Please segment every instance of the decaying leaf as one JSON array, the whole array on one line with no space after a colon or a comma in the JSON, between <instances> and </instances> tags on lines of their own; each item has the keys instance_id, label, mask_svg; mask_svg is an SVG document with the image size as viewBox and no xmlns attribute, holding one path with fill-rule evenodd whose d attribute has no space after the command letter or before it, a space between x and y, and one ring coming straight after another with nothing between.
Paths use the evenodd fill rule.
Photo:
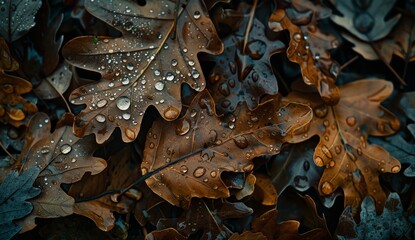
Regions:
<instances>
[{"instance_id":1,"label":"decaying leaf","mask_svg":"<svg viewBox=\"0 0 415 240\"><path fill-rule=\"evenodd\" d=\"M9 42L15 41L20 38L32 28L35 24L35 16L37 12L41 6L42 2L41 0L22 1L16 0L5 0L0 2L0 10L1 14L0 23L0 35L5 38Z\"/></svg>"},{"instance_id":2,"label":"decaying leaf","mask_svg":"<svg viewBox=\"0 0 415 240\"><path fill-rule=\"evenodd\" d=\"M240 218L248 216L254 211L241 202L231 203L225 200L212 200L194 199L189 209L184 212L178 219L160 219L157 225L158 230L172 227L178 230L178 232L188 238L199 231L203 231L202 235L199 239L227 239L232 235L232 231L224 224L224 220L232 218Z\"/></svg>"},{"instance_id":3,"label":"decaying leaf","mask_svg":"<svg viewBox=\"0 0 415 240\"><path fill-rule=\"evenodd\" d=\"M384 136L392 134L400 128L399 120L390 112L379 104L390 95L394 86L388 81L377 79L371 80L360 80L340 87L340 102L334 106L327 106L317 94L293 92L288 95L289 102L309 103L315 114L308 129L304 129L304 135L297 134L294 138L301 138L306 139L316 135L320 136L320 141L314 152L314 163L320 167L326 167L320 180L319 193L325 196L331 195L339 186L343 189L345 197L345 206L350 205L357 209L365 196L374 197L377 210L381 211L386 200L386 196L379 182L378 175L385 172L398 173L401 168L399 161L389 155L387 151L376 145L368 145L367 140L368 136Z\"/></svg>"},{"instance_id":4,"label":"decaying leaf","mask_svg":"<svg viewBox=\"0 0 415 240\"><path fill-rule=\"evenodd\" d=\"M37 110L37 106L20 96L31 91L32 87L31 83L21 78L4 73L7 71L16 71L19 67L18 63L12 58L8 47L4 39L0 39L0 121L4 123L9 123L14 126L18 127L23 124L29 115L35 113Z\"/></svg>"},{"instance_id":5,"label":"decaying leaf","mask_svg":"<svg viewBox=\"0 0 415 240\"><path fill-rule=\"evenodd\" d=\"M385 204L385 207L381 215L376 214L374 201L369 197L365 198L362 203L362 210L360 214L360 224L357 224L353 218L351 208L347 207L340 217L338 226L336 230L337 237L340 239L411 239L410 234L412 227L403 214L403 207L399 195L391 192Z\"/></svg>"},{"instance_id":6,"label":"decaying leaf","mask_svg":"<svg viewBox=\"0 0 415 240\"><path fill-rule=\"evenodd\" d=\"M218 54L223 51L223 47L205 8L203 1L199 0L189 0L184 8L180 3L176 12L176 1L166 1L162 4L157 0L147 1L144 7L137 3L126 0L111 1L101 0L86 0L85 5L87 10L95 16L121 31L122 37L118 38L104 37L81 37L73 39L63 48L62 52L66 59L75 66L97 72L102 75L102 80L98 83L81 87L71 93L71 102L78 105L87 104L86 108L77 116L75 124L75 132L79 137L91 133L96 134L97 143L106 141L117 126L121 129L123 142L131 142L136 138L140 129L143 114L150 105L154 105L164 118L169 121L176 119L181 111L180 88L182 83L187 83L194 89L201 91L205 86L205 82L200 64L197 58L199 52Z\"/></svg>"},{"instance_id":7,"label":"decaying leaf","mask_svg":"<svg viewBox=\"0 0 415 240\"><path fill-rule=\"evenodd\" d=\"M309 85L315 85L323 100L330 104L336 104L339 100L339 91L335 84L335 78L339 72L339 68L338 64L332 61L328 52L328 50L338 46L338 41L331 35L322 32L316 27L316 22L312 22L311 24L301 27L294 24L293 19L288 16L288 12L282 9L277 9L271 16L269 20L269 27L274 31L278 32L284 30L288 30L290 35L290 42L287 51L287 56L289 60L296 63L300 66L302 75L305 83Z\"/></svg>"},{"instance_id":8,"label":"decaying leaf","mask_svg":"<svg viewBox=\"0 0 415 240\"><path fill-rule=\"evenodd\" d=\"M15 224L13 221L24 217L32 212L33 206L28 200L35 197L40 193L40 189L36 188L32 186L39 172L39 168L35 167L23 172L20 176L17 171L11 171L0 185L0 239L10 239L21 230L21 226Z\"/></svg>"},{"instance_id":9,"label":"decaying leaf","mask_svg":"<svg viewBox=\"0 0 415 240\"><path fill-rule=\"evenodd\" d=\"M50 132L51 126L49 119L45 113L39 113L32 117L28 127L26 138L26 144L18 160L23 171L27 171L33 168L40 168L40 172L36 179L34 185L42 190L39 196L31 200L34 209L32 213L21 221L23 228L23 232L31 229L35 227L35 217L48 218L71 215L73 212L74 199L65 193L61 187L61 183L72 183L80 180L84 173L89 172L96 174L103 170L106 166L106 161L92 156L97 146L92 135L80 139L74 136L72 132L72 126L65 125L58 128L51 134Z\"/></svg>"},{"instance_id":10,"label":"decaying leaf","mask_svg":"<svg viewBox=\"0 0 415 240\"><path fill-rule=\"evenodd\" d=\"M248 110L246 105L239 108L232 114L224 116L216 116L215 105L208 91L203 91L196 96L183 117L173 122L166 122L161 119L155 121L147 136L142 166L142 175L164 168L146 180L147 185L156 193L172 204L177 206L188 207L192 197L220 198L229 197L230 193L221 176L224 171L231 172L250 172L255 167L251 160L257 156L275 154L279 152L283 143L292 140L294 132L308 124L312 117L312 113L307 105L291 103L283 106L277 98L260 105L252 112Z\"/></svg>"},{"instance_id":11,"label":"decaying leaf","mask_svg":"<svg viewBox=\"0 0 415 240\"><path fill-rule=\"evenodd\" d=\"M396 0L372 1L349 1L331 0L337 9L343 16L333 14L331 18L335 23L343 27L360 39L364 41L369 41L369 42L378 40L386 36L398 22L400 18L400 13L385 21L386 16L395 4Z\"/></svg>"},{"instance_id":12,"label":"decaying leaf","mask_svg":"<svg viewBox=\"0 0 415 240\"><path fill-rule=\"evenodd\" d=\"M285 46L280 40L270 41L266 35L266 30L262 23L258 20L254 18L251 30L247 28L249 18L245 16L242 22L238 32L224 39L225 51L219 56L215 57L215 66L211 72L210 77L211 84L209 88L217 105L217 108L220 113L233 112L239 104L246 102L249 109L253 109L257 107L261 98L264 94L275 95L278 93L278 84L269 61L272 55L283 50ZM245 43L245 30L250 32L247 43Z\"/></svg>"},{"instance_id":13,"label":"decaying leaf","mask_svg":"<svg viewBox=\"0 0 415 240\"><path fill-rule=\"evenodd\" d=\"M256 176L255 188L254 193L253 195L255 199L258 199L261 204L268 206L275 206L277 203L278 198L277 191L274 186L269 176L262 174L258 173L254 176Z\"/></svg>"}]
</instances>

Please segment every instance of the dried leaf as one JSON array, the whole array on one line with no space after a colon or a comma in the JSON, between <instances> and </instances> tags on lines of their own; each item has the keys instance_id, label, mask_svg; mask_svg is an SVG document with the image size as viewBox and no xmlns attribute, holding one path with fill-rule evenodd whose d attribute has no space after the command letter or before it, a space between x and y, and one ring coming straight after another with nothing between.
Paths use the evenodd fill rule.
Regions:
<instances>
[{"instance_id":1,"label":"dried leaf","mask_svg":"<svg viewBox=\"0 0 415 240\"><path fill-rule=\"evenodd\" d=\"M343 189L345 197L345 206L350 205L357 209L365 195L375 198L377 210L382 211L386 196L379 183L378 175L385 172L398 173L401 168L399 161L389 155L387 151L376 145L368 145L367 140L368 136L384 136L392 134L400 128L399 120L390 112L379 104L390 95L393 89L393 84L384 80L374 79L357 81L345 85L340 88L340 102L334 106L329 106L324 103L317 94L293 92L288 95L289 102L309 103L315 114L309 129L305 130L303 136L298 135L294 137L306 139L316 135L320 136L320 141L314 152L314 163L320 167L326 167L320 180L319 189L320 195L329 196L339 187Z\"/></svg>"},{"instance_id":2,"label":"dried leaf","mask_svg":"<svg viewBox=\"0 0 415 240\"><path fill-rule=\"evenodd\" d=\"M40 195L30 201L34 208L33 213L22 220L23 232L31 229L35 227L34 219L38 217L47 218L66 216L73 213L74 199L63 191L60 184L67 183L72 183L80 180L84 173L89 172L96 174L103 170L106 166L106 161L92 156L96 148L93 136L88 136L84 138L78 138L73 135L72 130L72 126L62 126L50 134L51 125L49 119L45 113L37 113L30 121L27 133L26 144L19 158L19 161L24 171L34 168L40 168L40 172L35 182L35 186L39 187L42 191Z\"/></svg>"},{"instance_id":3,"label":"dried leaf","mask_svg":"<svg viewBox=\"0 0 415 240\"><path fill-rule=\"evenodd\" d=\"M261 204L268 206L275 206L277 203L278 197L277 192L271 181L270 177L264 174L256 173L258 174L255 174L256 178L254 194L253 195L255 199L258 199Z\"/></svg>"},{"instance_id":4,"label":"dried leaf","mask_svg":"<svg viewBox=\"0 0 415 240\"><path fill-rule=\"evenodd\" d=\"M35 24L35 16L42 4L41 0L22 1L16 0L6 0L0 2L0 11L2 16L0 19L0 35L5 38L8 42L12 42L20 38L32 28Z\"/></svg>"},{"instance_id":5,"label":"dried leaf","mask_svg":"<svg viewBox=\"0 0 415 240\"><path fill-rule=\"evenodd\" d=\"M189 209L184 212L178 219L161 219L157 225L158 229L172 227L178 230L178 232L187 238L202 229L203 233L200 239L228 239L232 233L224 223L224 220L232 218L240 218L248 216L253 213L253 210L241 202L231 203L225 200L212 200L194 199Z\"/></svg>"},{"instance_id":6,"label":"dried leaf","mask_svg":"<svg viewBox=\"0 0 415 240\"><path fill-rule=\"evenodd\" d=\"M145 240L183 240L187 239L176 230L177 229L171 228L165 228L167 229L159 230L155 230L145 236Z\"/></svg>"},{"instance_id":7,"label":"dried leaf","mask_svg":"<svg viewBox=\"0 0 415 240\"><path fill-rule=\"evenodd\" d=\"M279 152L283 143L291 140L294 132L308 124L312 116L309 108L305 105L292 103L282 106L277 98L260 105L256 110L250 112L245 105L238 109L235 113L220 117L215 114L215 105L212 98L208 92L204 91L196 96L183 117L173 122L166 122L159 119L155 121L147 137L142 166L142 174L162 169L147 179L146 183L153 191L172 204L177 206L188 207L192 197L201 197L214 198L229 197L230 193L221 176L224 171L231 172L251 172L254 166L251 161L255 156L275 154Z\"/></svg>"},{"instance_id":8,"label":"dried leaf","mask_svg":"<svg viewBox=\"0 0 415 240\"><path fill-rule=\"evenodd\" d=\"M71 83L72 76L72 72L71 72L66 64L61 64L51 75L43 79L40 85L39 85L33 90L38 97L44 99L52 99L59 98L69 87Z\"/></svg>"},{"instance_id":9,"label":"dried leaf","mask_svg":"<svg viewBox=\"0 0 415 240\"><path fill-rule=\"evenodd\" d=\"M243 188L239 191L235 193L235 196L237 200L240 200L244 198L253 194L255 189L256 179L255 175L251 173L246 176L245 179Z\"/></svg>"},{"instance_id":10,"label":"dried leaf","mask_svg":"<svg viewBox=\"0 0 415 240\"><path fill-rule=\"evenodd\" d=\"M36 167L23 172L20 176L17 171L11 171L0 185L0 239L10 239L21 230L21 226L15 224L13 221L24 217L32 212L33 206L28 200L35 197L40 193L40 189L36 188L32 186L36 178L39 173L39 169Z\"/></svg>"},{"instance_id":11,"label":"dried leaf","mask_svg":"<svg viewBox=\"0 0 415 240\"><path fill-rule=\"evenodd\" d=\"M386 202L385 207L381 215L376 214L374 201L369 197L365 198L362 203L362 210L360 214L360 224L357 224L353 218L351 208L347 207L340 217L338 226L336 230L337 237L340 239L410 239L410 232L412 231L412 227L404 216L402 204L399 195L396 193L391 193Z\"/></svg>"},{"instance_id":12,"label":"dried leaf","mask_svg":"<svg viewBox=\"0 0 415 240\"><path fill-rule=\"evenodd\" d=\"M205 87L205 83L201 67L197 58L199 52L218 54L223 51L223 47L205 8L204 3L200 0L188 1L185 9L180 4L176 22L176 1L166 1L164 5L160 5L158 1L147 1L144 7L134 2L125 0L112 1L96 0L86 0L85 5L89 12L121 31L123 36L119 38L101 37L81 37L73 39L65 45L62 51L66 59L72 64L78 67L98 72L102 75L102 80L98 83L84 86L73 91L70 98L72 103L78 105L84 104L88 106L76 117L75 131L78 136L95 133L97 142L101 143L107 140L116 127L121 128L123 142L132 142L138 134L144 112L150 105L154 105L164 118L169 121L176 119L181 111L180 94L181 83L187 83L194 89L201 91Z\"/></svg>"},{"instance_id":13,"label":"dried leaf","mask_svg":"<svg viewBox=\"0 0 415 240\"><path fill-rule=\"evenodd\" d=\"M344 16L336 15L332 15L331 18L335 23L345 28L361 40L370 42L378 40L386 36L398 22L401 15L397 14L385 22L386 16L393 7L396 1L396 0L375 1L361 2L348 1L330 0L335 6L338 12Z\"/></svg>"},{"instance_id":14,"label":"dried leaf","mask_svg":"<svg viewBox=\"0 0 415 240\"><path fill-rule=\"evenodd\" d=\"M19 67L18 63L12 58L8 47L4 39L0 39L0 121L18 127L24 123L28 116L36 112L37 110L37 106L20 96L31 91L32 87L31 83L21 78L6 74L5 71L16 71Z\"/></svg>"},{"instance_id":15,"label":"dried leaf","mask_svg":"<svg viewBox=\"0 0 415 240\"><path fill-rule=\"evenodd\" d=\"M266 30L262 23L255 18L249 33L248 41L244 50L244 39L245 31L241 31L224 39L225 51L220 55L214 58L216 65L211 72L210 77L211 84L209 88L217 105L218 113L234 112L238 105L246 102L250 110L254 109L258 106L260 99L264 94L275 95L278 93L278 87L277 80L274 75L269 61L272 55L283 50L285 46L281 41L277 40L272 41L265 35ZM245 16L241 29L246 30L249 18Z\"/></svg>"},{"instance_id":16,"label":"dried leaf","mask_svg":"<svg viewBox=\"0 0 415 240\"><path fill-rule=\"evenodd\" d=\"M339 91L335 84L335 78L339 72L339 68L338 64L332 61L327 51L338 46L338 41L331 35L323 33L317 28L316 23L312 23L305 27L300 27L294 24L287 14L285 10L279 9L271 15L269 22L269 26L273 31L277 32L287 29L290 34L290 42L287 51L287 56L289 60L296 63L300 66L304 82L309 85L315 85L324 101L330 104L336 104L339 100Z\"/></svg>"}]
</instances>

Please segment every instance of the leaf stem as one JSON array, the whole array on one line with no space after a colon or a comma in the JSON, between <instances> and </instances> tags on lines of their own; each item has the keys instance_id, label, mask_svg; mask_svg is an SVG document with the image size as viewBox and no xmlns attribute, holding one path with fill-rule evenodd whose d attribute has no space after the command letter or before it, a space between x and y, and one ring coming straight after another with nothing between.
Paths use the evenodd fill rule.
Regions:
<instances>
[{"instance_id":1,"label":"leaf stem","mask_svg":"<svg viewBox=\"0 0 415 240\"><path fill-rule=\"evenodd\" d=\"M356 56L352 58L345 63L341 66L340 65L339 72L340 72L345 68L351 64L358 59L359 56L357 54Z\"/></svg>"},{"instance_id":2,"label":"leaf stem","mask_svg":"<svg viewBox=\"0 0 415 240\"><path fill-rule=\"evenodd\" d=\"M17 160L4 146L0 140L0 146L5 153L13 160L17 162Z\"/></svg>"},{"instance_id":3,"label":"leaf stem","mask_svg":"<svg viewBox=\"0 0 415 240\"><path fill-rule=\"evenodd\" d=\"M400 76L390 65L386 60L381 54L378 49L374 46L372 42L370 44L372 48L375 52L379 58L380 59L384 62L384 63L395 76L399 81L401 85L405 86L407 85L403 79Z\"/></svg>"},{"instance_id":4,"label":"leaf stem","mask_svg":"<svg viewBox=\"0 0 415 240\"><path fill-rule=\"evenodd\" d=\"M253 3L252 7L249 14L250 14L249 20L245 31L244 42L243 46L242 53L245 54L245 52L248 41L250 30L252 26L253 21L258 0L254 0Z\"/></svg>"}]
</instances>

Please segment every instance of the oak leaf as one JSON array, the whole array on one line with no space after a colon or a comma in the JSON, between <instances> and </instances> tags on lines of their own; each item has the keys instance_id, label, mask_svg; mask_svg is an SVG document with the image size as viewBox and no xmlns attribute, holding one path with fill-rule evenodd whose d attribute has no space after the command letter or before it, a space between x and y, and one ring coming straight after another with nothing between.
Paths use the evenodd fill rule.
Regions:
<instances>
[{"instance_id":1,"label":"oak leaf","mask_svg":"<svg viewBox=\"0 0 415 240\"><path fill-rule=\"evenodd\" d=\"M339 72L339 68L338 64L332 61L328 52L329 50L338 46L338 41L331 35L320 31L316 26L316 22L312 22L308 25L302 26L297 26L294 22L295 18L289 16L287 11L282 9L277 9L271 16L269 20L269 26L273 31L278 32L284 30L289 30L290 38L289 46L286 53L289 60L296 63L300 66L301 71L304 82L308 85L314 85L317 89L324 101L330 104L336 104L339 100L339 91L335 84L335 78Z\"/></svg>"},{"instance_id":2,"label":"oak leaf","mask_svg":"<svg viewBox=\"0 0 415 240\"><path fill-rule=\"evenodd\" d=\"M98 36L80 37L73 39L66 44L62 51L65 58L74 66L93 71L98 72L102 75L102 80L98 83L81 87L73 91L70 97L72 103L77 105L86 104L87 106L76 118L74 129L76 134L80 136L91 133L96 134L97 143L101 143L107 140L116 127L121 128L123 142L130 142L137 138L144 112L150 105L154 105L164 118L169 121L176 119L181 111L180 92L181 84L186 83L198 91L204 90L205 82L200 64L197 58L199 51L217 55L223 51L223 47L205 8L203 1L199 0L191 0L183 7L180 3L176 12L176 1L166 1L161 6L158 0L146 1L145 6L141 6L137 3L125 0L112 1L100 0L86 0L85 4L86 8L90 13L114 27L122 33L122 37L116 38Z\"/></svg>"},{"instance_id":3,"label":"oak leaf","mask_svg":"<svg viewBox=\"0 0 415 240\"><path fill-rule=\"evenodd\" d=\"M13 223L14 220L22 218L31 213L33 206L28 200L35 197L40 193L40 189L36 188L32 186L36 178L39 173L39 169L35 167L26 171L19 175L18 171L11 171L5 178L0 185L0 239L10 239L21 230L22 227Z\"/></svg>"},{"instance_id":4,"label":"oak leaf","mask_svg":"<svg viewBox=\"0 0 415 240\"><path fill-rule=\"evenodd\" d=\"M27 117L37 111L37 106L20 96L31 91L32 87L31 83L21 78L4 73L7 71L16 71L19 67L18 63L12 58L8 47L4 39L0 38L0 121L18 127L23 124Z\"/></svg>"},{"instance_id":5,"label":"oak leaf","mask_svg":"<svg viewBox=\"0 0 415 240\"><path fill-rule=\"evenodd\" d=\"M246 102L250 110L254 109L258 106L260 99L264 94L275 95L278 93L278 84L269 61L271 56L276 53L281 52L285 46L281 41L277 40L272 41L266 35L266 29L260 21L254 18L251 29L247 29L249 18L245 16L240 27L241 30L223 40L225 47L224 53L214 58L216 64L210 74L210 82L212 83L209 87L217 105L218 112L222 113L233 112L239 104ZM246 43L245 41L245 30L250 32Z\"/></svg>"},{"instance_id":6,"label":"oak leaf","mask_svg":"<svg viewBox=\"0 0 415 240\"><path fill-rule=\"evenodd\" d=\"M103 170L106 166L106 161L92 156L97 146L92 135L83 138L79 138L73 135L72 126L64 125L56 129L52 134L50 133L51 125L49 119L45 113L39 113L32 117L27 130L26 143L18 160L23 171L27 171L33 168L39 168L40 172L35 181L34 186L41 188L41 194L31 200L33 207L33 212L21 221L23 228L23 232L31 229L36 226L34 221L36 217L47 218L66 216L73 213L74 199L70 196L61 188L61 184L65 183L69 184L80 180L84 173L89 172L96 174ZM71 123L69 115L67 122Z\"/></svg>"},{"instance_id":7,"label":"oak leaf","mask_svg":"<svg viewBox=\"0 0 415 240\"><path fill-rule=\"evenodd\" d=\"M312 113L309 107L303 104L290 103L282 106L277 97L258 106L253 112L249 111L246 105L240 107L234 113L223 116L216 116L214 101L208 92L204 91L196 96L183 117L173 122L166 122L161 119L155 121L147 136L144 152L144 158L141 166L143 175L156 171L153 175L146 180L147 185L156 193L172 204L177 206L188 207L192 197L220 198L230 196L229 190L221 177L222 172L231 172L240 173L253 171L254 165L251 160L255 157L262 155L271 155L279 152L283 143L292 140L294 132L308 124L312 117Z\"/></svg>"},{"instance_id":8,"label":"oak leaf","mask_svg":"<svg viewBox=\"0 0 415 240\"><path fill-rule=\"evenodd\" d=\"M304 130L303 135L297 134L294 138L307 139L316 135L321 138L315 150L313 159L317 166L325 168L319 184L319 193L324 196L329 196L339 187L343 189L345 197L345 206L350 205L355 208L359 207L365 195L374 197L377 210L382 211L386 196L379 183L378 175L387 172L397 173L401 168L399 161L389 155L386 150L376 145L368 145L367 140L368 136L384 136L392 134L400 128L399 120L390 112L379 104L390 95L393 89L393 85L387 81L379 79L372 80L359 80L340 87L340 102L334 106L327 106L317 94L292 92L287 96L290 102L308 103L314 110L314 117L308 129Z\"/></svg>"}]
</instances>

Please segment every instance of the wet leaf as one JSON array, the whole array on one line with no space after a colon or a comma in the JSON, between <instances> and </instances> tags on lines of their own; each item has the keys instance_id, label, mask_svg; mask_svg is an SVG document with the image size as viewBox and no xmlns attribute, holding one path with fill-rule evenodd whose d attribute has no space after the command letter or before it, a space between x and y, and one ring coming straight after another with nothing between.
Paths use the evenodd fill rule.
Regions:
<instances>
[{"instance_id":1,"label":"wet leaf","mask_svg":"<svg viewBox=\"0 0 415 240\"><path fill-rule=\"evenodd\" d=\"M35 167L20 174L16 171L12 171L8 174L0 185L0 239L10 239L21 230L21 226L15 224L13 221L22 218L31 213L33 206L28 200L35 197L40 193L40 189L36 188L32 186L39 172L38 168Z\"/></svg>"},{"instance_id":2,"label":"wet leaf","mask_svg":"<svg viewBox=\"0 0 415 240\"><path fill-rule=\"evenodd\" d=\"M228 239L232 234L231 230L224 224L224 220L234 218L240 218L248 216L253 212L251 208L247 207L244 203L240 202L235 203L231 203L225 200L212 200L194 199L189 209L184 212L178 219L161 219L157 225L159 230L165 228L172 227L178 230L178 232L188 238L199 231L203 231L202 235L199 239Z\"/></svg>"},{"instance_id":3,"label":"wet leaf","mask_svg":"<svg viewBox=\"0 0 415 240\"><path fill-rule=\"evenodd\" d=\"M71 72L66 64L62 64L49 76L43 79L39 86L34 89L33 90L38 97L44 99L52 99L59 98L69 87L71 83L72 76L72 72Z\"/></svg>"},{"instance_id":4,"label":"wet leaf","mask_svg":"<svg viewBox=\"0 0 415 240\"><path fill-rule=\"evenodd\" d=\"M243 21L237 33L224 39L225 51L220 55L214 58L216 64L210 74L210 79L211 85L209 88L217 105L218 113L234 112L238 105L246 102L250 110L254 109L258 106L261 96L266 94L275 95L278 93L278 85L270 63L270 57L274 54L283 50L285 46L281 41L277 40L272 41L266 35L266 30L262 23L258 20L254 19L251 29L247 29L249 17L245 16ZM245 28L250 33L245 47Z\"/></svg>"},{"instance_id":5,"label":"wet leaf","mask_svg":"<svg viewBox=\"0 0 415 240\"><path fill-rule=\"evenodd\" d=\"M94 133L99 144L107 140L116 127L121 128L123 142L131 142L137 137L144 112L150 105L154 105L164 118L169 121L176 119L181 111L180 94L181 83L186 83L199 92L205 87L205 82L200 64L197 58L199 51L217 55L222 52L223 46L218 37L202 1L198 0L187 1L186 9L179 5L178 13L175 12L176 6L176 1L166 1L164 5L159 5L159 1L146 1L145 7L127 0L112 1L96 0L89 0L85 2L86 9L95 16L121 31L123 37L117 38L97 36L73 38L63 49L63 54L68 61L75 66L100 73L103 77L99 83L84 86L73 91L70 98L72 103L78 105L84 104L88 106L76 117L75 131L78 136Z\"/></svg>"},{"instance_id":6,"label":"wet leaf","mask_svg":"<svg viewBox=\"0 0 415 240\"><path fill-rule=\"evenodd\" d=\"M32 28L35 24L35 16L42 4L41 0L24 1L14 0L6 0L0 2L0 12L2 17L0 19L0 35L5 38L9 42L15 41L20 38Z\"/></svg>"},{"instance_id":7,"label":"wet leaf","mask_svg":"<svg viewBox=\"0 0 415 240\"><path fill-rule=\"evenodd\" d=\"M410 233L412 228L410 224L403 215L403 209L400 197L397 193L391 193L388 198L385 204L385 207L381 215L376 214L374 201L370 197L366 197L363 201L361 206L362 210L360 214L360 224L357 224L353 218L351 208L348 206L340 217L338 226L336 230L337 237L340 239L410 239Z\"/></svg>"},{"instance_id":8,"label":"wet leaf","mask_svg":"<svg viewBox=\"0 0 415 240\"><path fill-rule=\"evenodd\" d=\"M37 111L37 106L20 96L31 91L32 87L31 83L21 78L6 74L5 71L16 71L19 67L18 63L12 58L8 47L4 39L0 39L0 121L4 123L8 123L16 127L18 127L23 124L27 120L29 116Z\"/></svg>"},{"instance_id":9,"label":"wet leaf","mask_svg":"<svg viewBox=\"0 0 415 240\"><path fill-rule=\"evenodd\" d=\"M33 212L21 221L23 228L23 232L31 229L36 226L34 221L36 217L47 218L66 216L73 213L74 199L63 191L60 184L78 182L86 172L91 172L91 174L96 174L103 170L106 166L106 161L92 156L97 146L92 135L84 138L78 138L73 135L72 130L72 126L65 125L58 128L51 134L50 131L51 127L49 118L43 113L37 113L30 121L26 137L26 144L18 160L22 166L23 172L33 168L40 168L40 172L36 180L34 185L42 190L39 196L31 200L33 207Z\"/></svg>"},{"instance_id":10,"label":"wet leaf","mask_svg":"<svg viewBox=\"0 0 415 240\"><path fill-rule=\"evenodd\" d=\"M269 26L273 31L278 32L284 30L289 30L290 38L289 46L286 53L289 60L296 63L300 66L302 75L305 83L308 85L314 85L320 94L324 101L330 104L336 104L339 100L339 91L335 84L335 78L339 72L339 65L331 60L328 50L337 47L339 43L332 35L321 32L316 25L316 20L307 25L301 27L296 25L293 21L296 19L292 16L290 17L288 12L282 9L277 9L271 16L269 20Z\"/></svg>"},{"instance_id":11,"label":"wet leaf","mask_svg":"<svg viewBox=\"0 0 415 240\"><path fill-rule=\"evenodd\" d=\"M289 101L304 103L309 102L315 113L309 129L305 130L302 136L298 135L294 136L306 139L316 135L320 136L320 141L314 152L314 162L317 166L325 168L319 184L319 193L324 196L329 196L339 187L343 189L345 197L345 206L350 205L354 208L358 208L365 195L375 198L377 211L381 211L386 200L386 196L379 182L378 174L387 172L398 173L401 168L399 161L389 155L386 150L376 145L368 145L367 140L368 136L386 136L392 134L400 128L399 120L390 112L379 104L391 94L393 87L392 83L379 79L359 80L340 87L340 102L334 106L329 106L324 103L317 94L294 92L290 93L288 97Z\"/></svg>"},{"instance_id":12,"label":"wet leaf","mask_svg":"<svg viewBox=\"0 0 415 240\"><path fill-rule=\"evenodd\" d=\"M359 2L349 1L344 1L330 0L335 6L337 10L342 16L334 14L330 17L335 23L345 28L361 40L370 42L378 40L386 36L398 22L401 15L397 14L385 21L387 15L394 5L397 0L375 1L363 1Z\"/></svg>"},{"instance_id":13,"label":"wet leaf","mask_svg":"<svg viewBox=\"0 0 415 240\"><path fill-rule=\"evenodd\" d=\"M173 122L166 122L161 119L155 121L147 136L142 166L142 175L157 170L158 172L146 180L147 185L156 193L172 204L177 206L188 207L192 197L201 197L214 198L229 197L230 193L221 176L223 172L251 172L254 166L251 160L257 156L275 154L279 152L283 143L292 140L294 132L308 124L312 116L309 108L302 104L289 103L283 106L277 98L262 104L254 111L249 111L246 105L239 108L235 113L220 117L215 114L215 105L212 98L208 92L204 91L196 96L183 117Z\"/></svg>"}]
</instances>

